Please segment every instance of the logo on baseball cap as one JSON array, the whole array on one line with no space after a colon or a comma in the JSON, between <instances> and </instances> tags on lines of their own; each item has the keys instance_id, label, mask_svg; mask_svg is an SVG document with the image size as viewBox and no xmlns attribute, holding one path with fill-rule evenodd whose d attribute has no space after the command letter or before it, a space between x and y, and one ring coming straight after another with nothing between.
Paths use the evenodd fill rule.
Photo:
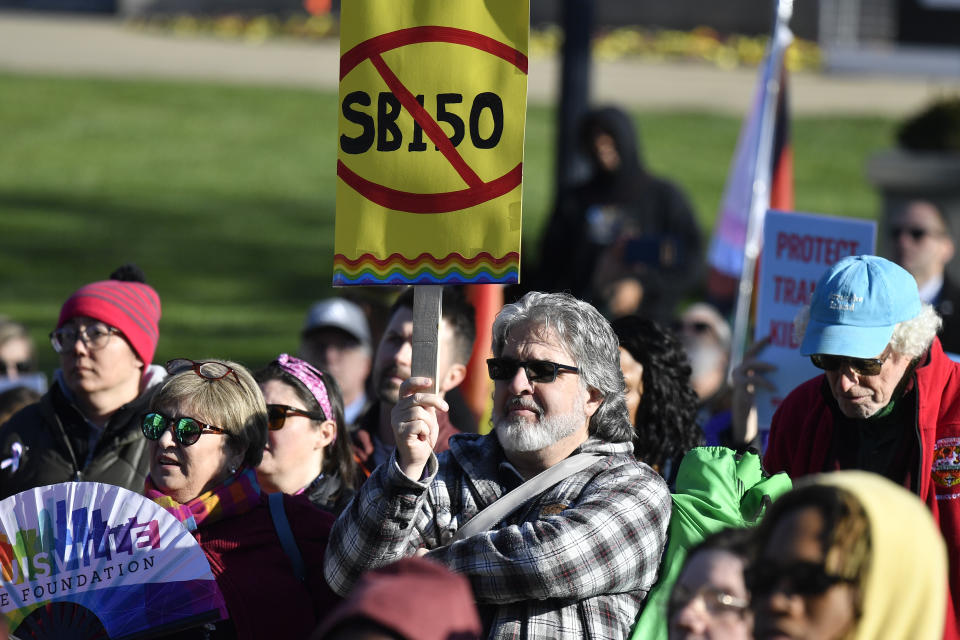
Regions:
<instances>
[{"instance_id":1,"label":"logo on baseball cap","mask_svg":"<svg viewBox=\"0 0 960 640\"><path fill-rule=\"evenodd\" d=\"M810 317L800 351L805 356L819 353L858 358L873 358L881 354L888 344L897 324L915 317L922 311L916 280L903 268L886 259L870 255L845 257L828 270L817 283L811 302Z\"/></svg>"}]
</instances>

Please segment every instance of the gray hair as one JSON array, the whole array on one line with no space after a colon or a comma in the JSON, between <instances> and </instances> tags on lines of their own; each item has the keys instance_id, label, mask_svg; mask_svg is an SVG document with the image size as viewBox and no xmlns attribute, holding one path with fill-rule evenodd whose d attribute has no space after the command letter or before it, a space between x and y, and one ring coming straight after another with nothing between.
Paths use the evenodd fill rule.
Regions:
<instances>
[{"instance_id":1,"label":"gray hair","mask_svg":"<svg viewBox=\"0 0 960 640\"><path fill-rule=\"evenodd\" d=\"M261 462L263 451L267 441L268 421L265 401L258 385L250 372L240 364L227 360L207 360L204 362L215 362L230 368L236 374L236 378L231 374L216 380L203 378L190 368L167 377L151 399L150 410L158 410L162 407L180 405L199 415L193 416L223 429L229 433L228 445L232 451L243 455L245 465L254 468Z\"/></svg>"},{"instance_id":2,"label":"gray hair","mask_svg":"<svg viewBox=\"0 0 960 640\"><path fill-rule=\"evenodd\" d=\"M913 359L919 358L928 350L942 325L942 320L931 304L921 304L921 310L915 317L895 325L889 344L893 351L903 356ZM806 305L797 314L794 320L794 334L797 342L802 342L810 317L810 306Z\"/></svg>"},{"instance_id":3,"label":"gray hair","mask_svg":"<svg viewBox=\"0 0 960 640\"><path fill-rule=\"evenodd\" d=\"M633 432L624 398L625 386L619 362L619 343L609 323L593 306L566 293L529 292L518 302L505 306L495 319L492 330L492 349L494 356L500 357L513 327L529 323L541 325L544 331L551 331L559 338L579 369L581 385L598 390L604 400L590 421L590 433L597 438L611 442L630 442Z\"/></svg>"}]
</instances>

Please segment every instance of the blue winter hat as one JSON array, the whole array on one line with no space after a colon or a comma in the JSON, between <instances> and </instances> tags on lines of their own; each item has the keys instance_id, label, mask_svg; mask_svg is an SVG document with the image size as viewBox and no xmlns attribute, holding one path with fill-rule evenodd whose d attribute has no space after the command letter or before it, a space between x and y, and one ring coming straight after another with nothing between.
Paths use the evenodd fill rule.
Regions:
<instances>
[{"instance_id":1,"label":"blue winter hat","mask_svg":"<svg viewBox=\"0 0 960 640\"><path fill-rule=\"evenodd\" d=\"M915 317L922 311L916 280L903 268L885 259L871 255L850 256L838 262L821 277L817 284L811 301L810 318L800 352L805 356L819 353L858 358L875 358L884 351L897 324Z\"/></svg>"}]
</instances>

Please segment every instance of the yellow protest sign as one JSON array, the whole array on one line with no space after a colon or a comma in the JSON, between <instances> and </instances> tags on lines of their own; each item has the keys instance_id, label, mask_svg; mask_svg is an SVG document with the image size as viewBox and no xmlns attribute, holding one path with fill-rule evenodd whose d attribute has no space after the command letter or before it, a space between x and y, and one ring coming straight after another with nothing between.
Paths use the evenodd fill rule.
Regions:
<instances>
[{"instance_id":1,"label":"yellow protest sign","mask_svg":"<svg viewBox=\"0 0 960 640\"><path fill-rule=\"evenodd\" d=\"M351 0L342 4L341 26L340 101L337 176L334 285L474 283L512 283L518 281L521 228L522 161L526 104L529 4L527 0L486 0L482 2L451 2L440 0Z\"/></svg>"}]
</instances>

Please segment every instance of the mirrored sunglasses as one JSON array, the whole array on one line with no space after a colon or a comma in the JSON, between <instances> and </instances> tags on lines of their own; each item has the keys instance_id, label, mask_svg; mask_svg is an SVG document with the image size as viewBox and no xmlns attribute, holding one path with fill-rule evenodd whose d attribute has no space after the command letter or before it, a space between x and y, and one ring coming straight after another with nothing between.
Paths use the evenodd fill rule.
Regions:
<instances>
[{"instance_id":1,"label":"mirrored sunglasses","mask_svg":"<svg viewBox=\"0 0 960 640\"><path fill-rule=\"evenodd\" d=\"M834 372L848 366L859 375L868 376L875 376L879 374L886 359L870 358L855 358L824 354L814 354L809 357L813 365L825 371Z\"/></svg>"},{"instance_id":2,"label":"mirrored sunglasses","mask_svg":"<svg viewBox=\"0 0 960 640\"><path fill-rule=\"evenodd\" d=\"M267 404L268 426L269 430L279 430L283 428L287 416L293 415L306 417L313 420L318 420L322 421L326 419L322 411L312 412L282 404Z\"/></svg>"},{"instance_id":3,"label":"mirrored sunglasses","mask_svg":"<svg viewBox=\"0 0 960 640\"><path fill-rule=\"evenodd\" d=\"M510 380L515 376L518 369L523 369L529 382L536 382L549 383L554 381L560 372L566 372L579 374L579 368L544 360L520 361L510 358L489 358L487 362L489 378L496 381L505 381Z\"/></svg>"},{"instance_id":4,"label":"mirrored sunglasses","mask_svg":"<svg viewBox=\"0 0 960 640\"><path fill-rule=\"evenodd\" d=\"M189 446L195 444L203 433L216 433L230 436L228 432L222 428L207 424L190 417L168 417L155 411L145 415L141 425L143 434L147 439L155 441L160 439L165 431L172 425L173 429L172 433L175 441L184 446Z\"/></svg>"}]
</instances>

